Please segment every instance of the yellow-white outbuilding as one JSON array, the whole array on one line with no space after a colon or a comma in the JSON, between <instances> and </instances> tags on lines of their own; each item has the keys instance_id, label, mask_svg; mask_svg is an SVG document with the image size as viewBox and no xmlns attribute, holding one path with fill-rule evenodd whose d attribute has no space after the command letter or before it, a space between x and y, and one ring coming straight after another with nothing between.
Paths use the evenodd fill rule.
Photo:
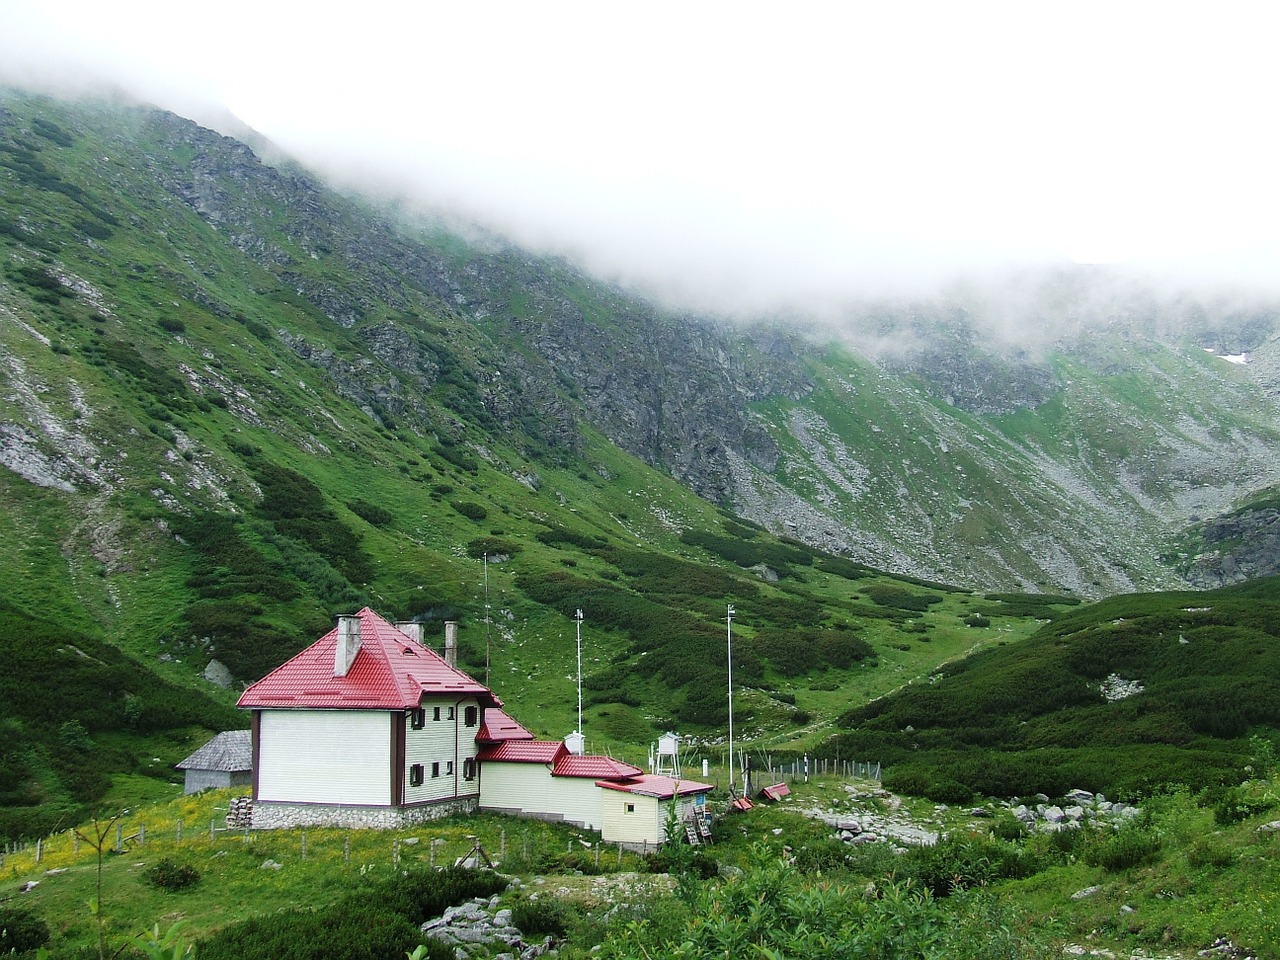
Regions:
<instances>
[{"instance_id":1,"label":"yellow-white outbuilding","mask_svg":"<svg viewBox=\"0 0 1280 960\"><path fill-rule=\"evenodd\" d=\"M707 821L706 797L713 785L659 775L647 774L625 780L600 780L596 785L601 789L602 805L602 840L609 843L620 843L630 847L657 847L667 840L667 825L673 814L681 826L692 821Z\"/></svg>"}]
</instances>

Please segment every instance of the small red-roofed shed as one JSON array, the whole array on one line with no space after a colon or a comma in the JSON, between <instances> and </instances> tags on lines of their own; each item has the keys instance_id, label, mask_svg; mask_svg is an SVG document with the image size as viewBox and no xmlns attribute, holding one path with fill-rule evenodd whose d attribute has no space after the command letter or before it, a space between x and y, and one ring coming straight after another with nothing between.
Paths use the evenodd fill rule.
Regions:
<instances>
[{"instance_id":1,"label":"small red-roofed shed","mask_svg":"<svg viewBox=\"0 0 1280 960\"><path fill-rule=\"evenodd\" d=\"M623 780L602 780L597 783L604 795L602 813L602 840L611 843L620 843L632 847L656 847L668 839L666 834L669 817L673 814L677 822L683 824L697 819L706 821L706 796L713 789L712 785L663 775L643 774Z\"/></svg>"}]
</instances>

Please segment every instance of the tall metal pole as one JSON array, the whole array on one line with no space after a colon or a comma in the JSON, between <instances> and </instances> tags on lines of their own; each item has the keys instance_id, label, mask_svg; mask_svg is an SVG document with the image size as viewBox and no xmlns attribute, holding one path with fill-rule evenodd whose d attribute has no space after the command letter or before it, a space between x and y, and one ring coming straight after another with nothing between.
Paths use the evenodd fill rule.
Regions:
<instances>
[{"instance_id":1,"label":"tall metal pole","mask_svg":"<svg viewBox=\"0 0 1280 960\"><path fill-rule=\"evenodd\" d=\"M486 647L485 682L486 687L490 686L490 613L488 567L488 557L487 550L484 554L484 579L485 601Z\"/></svg>"},{"instance_id":2,"label":"tall metal pole","mask_svg":"<svg viewBox=\"0 0 1280 960\"><path fill-rule=\"evenodd\" d=\"M582 675L581 642L581 627L583 619L583 611L577 608L575 617L577 630L577 671L578 685L577 689L578 697L578 719L577 732L582 733L582 687L581 683Z\"/></svg>"},{"instance_id":3,"label":"tall metal pole","mask_svg":"<svg viewBox=\"0 0 1280 960\"><path fill-rule=\"evenodd\" d=\"M735 779L733 740L733 692L732 669L732 622L735 610L732 604L727 604L727 644L728 666L728 707L729 723L728 742L729 764L729 781L731 792Z\"/></svg>"}]
</instances>

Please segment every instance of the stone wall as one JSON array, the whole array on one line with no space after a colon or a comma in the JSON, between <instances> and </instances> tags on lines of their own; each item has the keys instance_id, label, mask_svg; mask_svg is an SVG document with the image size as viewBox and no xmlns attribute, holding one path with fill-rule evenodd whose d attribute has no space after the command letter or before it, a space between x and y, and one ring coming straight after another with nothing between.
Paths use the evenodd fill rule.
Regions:
<instances>
[{"instance_id":1,"label":"stone wall","mask_svg":"<svg viewBox=\"0 0 1280 960\"><path fill-rule=\"evenodd\" d=\"M312 804L258 801L253 805L252 824L253 829L297 828L310 826L356 829L393 829L426 822L456 814L476 812L479 799L472 797L406 807L366 806L327 804Z\"/></svg>"}]
</instances>

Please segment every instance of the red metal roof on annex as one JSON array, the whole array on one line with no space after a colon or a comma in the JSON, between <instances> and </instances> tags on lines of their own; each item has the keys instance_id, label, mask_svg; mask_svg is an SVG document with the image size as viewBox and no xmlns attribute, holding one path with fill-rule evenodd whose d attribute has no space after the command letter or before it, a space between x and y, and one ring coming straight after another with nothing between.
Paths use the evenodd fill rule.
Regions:
<instances>
[{"instance_id":1,"label":"red metal roof on annex","mask_svg":"<svg viewBox=\"0 0 1280 960\"><path fill-rule=\"evenodd\" d=\"M490 708L485 711L483 723L475 738L478 743L501 743L507 741L533 741L535 736L505 712L496 708Z\"/></svg>"},{"instance_id":2,"label":"red metal roof on annex","mask_svg":"<svg viewBox=\"0 0 1280 960\"><path fill-rule=\"evenodd\" d=\"M634 777L643 774L641 768L602 755L580 755L566 754L558 759L552 770L552 776L603 779L618 779Z\"/></svg>"},{"instance_id":3,"label":"red metal roof on annex","mask_svg":"<svg viewBox=\"0 0 1280 960\"><path fill-rule=\"evenodd\" d=\"M639 795L666 799L677 795L686 795L707 792L715 788L711 785L689 780L677 779L662 775L644 774L624 781L598 780L596 786Z\"/></svg>"},{"instance_id":4,"label":"red metal roof on annex","mask_svg":"<svg viewBox=\"0 0 1280 960\"><path fill-rule=\"evenodd\" d=\"M633 778L643 773L642 769L603 755L576 755L569 752L563 741L530 740L526 741L509 740L500 744L482 746L477 758L482 762L540 763L551 765L551 776L593 779L616 779Z\"/></svg>"},{"instance_id":5,"label":"red metal roof on annex","mask_svg":"<svg viewBox=\"0 0 1280 960\"><path fill-rule=\"evenodd\" d=\"M448 665L440 655L412 640L367 606L356 615L360 622L360 646L345 677L333 675L338 632L337 627L244 691L238 703L241 708L350 709L417 709L423 694L477 696L485 706L501 706L501 702L488 688L461 671Z\"/></svg>"},{"instance_id":6,"label":"red metal roof on annex","mask_svg":"<svg viewBox=\"0 0 1280 960\"><path fill-rule=\"evenodd\" d=\"M553 764L561 753L567 753L567 749L562 741L516 740L509 740L499 744L482 746L478 754L478 759L482 762L512 762Z\"/></svg>"}]
</instances>

